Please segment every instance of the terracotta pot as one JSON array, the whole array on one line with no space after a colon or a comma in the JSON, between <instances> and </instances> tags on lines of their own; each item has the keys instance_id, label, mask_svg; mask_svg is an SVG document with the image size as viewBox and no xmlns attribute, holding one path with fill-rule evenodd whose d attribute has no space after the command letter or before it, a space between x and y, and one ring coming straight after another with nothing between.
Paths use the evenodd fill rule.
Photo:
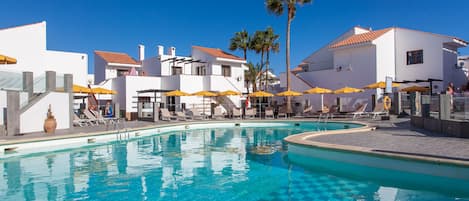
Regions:
<instances>
[{"instance_id":1,"label":"terracotta pot","mask_svg":"<svg viewBox=\"0 0 469 201\"><path fill-rule=\"evenodd\" d=\"M55 119L56 118L47 118L44 122L44 132L50 134L56 133L55 132L57 126L57 123Z\"/></svg>"}]
</instances>

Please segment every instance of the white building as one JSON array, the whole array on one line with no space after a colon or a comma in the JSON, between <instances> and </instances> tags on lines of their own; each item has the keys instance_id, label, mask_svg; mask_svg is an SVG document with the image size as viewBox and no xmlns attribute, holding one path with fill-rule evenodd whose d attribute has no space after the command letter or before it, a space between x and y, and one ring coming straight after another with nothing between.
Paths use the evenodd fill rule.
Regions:
<instances>
[{"instance_id":1,"label":"white building","mask_svg":"<svg viewBox=\"0 0 469 201\"><path fill-rule=\"evenodd\" d=\"M86 53L78 53L50 50L47 49L46 22L44 21L38 23L14 27L2 29L0 29L0 53L17 59L17 64L7 65L2 65L2 71L17 72L21 72L28 71L33 72L34 77L44 76L45 71L55 71L58 75L63 74L73 74L74 83L81 85L87 84L88 68L88 58Z\"/></svg>"},{"instance_id":2,"label":"white building","mask_svg":"<svg viewBox=\"0 0 469 201\"><path fill-rule=\"evenodd\" d=\"M156 55L147 59L144 58L144 46L139 44L139 62L133 59L125 53L116 53L99 51L95 51L95 82L117 91L119 93L113 97L113 101L120 103L121 107L126 113L126 117L130 119L137 111L137 102L160 102L169 105L171 109L178 108L183 102L186 108L208 109L210 101L206 98L194 96L176 97L164 97L163 94L156 91L174 90L178 89L185 92L192 93L203 90L210 91L220 91L231 90L240 92L244 92L244 82L245 60L241 58L225 52L219 49L209 48L197 46L193 46L191 56L176 56L176 48L170 47L167 54L164 54L164 50L162 46L158 46ZM233 96L223 100L223 102L239 107L241 103L239 96ZM136 93L144 90L151 90L155 91L147 94Z\"/></svg>"},{"instance_id":3,"label":"white building","mask_svg":"<svg viewBox=\"0 0 469 201\"><path fill-rule=\"evenodd\" d=\"M21 133L42 131L48 107L50 104L57 121L57 129L63 129L70 128L69 93L53 92L45 93L45 71L56 71L56 88L64 87L63 74L73 74L73 83L81 85L87 84L88 59L87 54L50 50L47 47L47 42L46 21L38 23L8 28L0 29L0 54L12 57L17 60L17 64L0 64L1 68L0 73L0 108L6 108L6 90L20 91L19 132ZM35 97L28 97L28 93L23 92L23 87L22 72L33 72L33 86L26 87L33 87ZM3 118L4 114L0 111L0 125L4 125Z\"/></svg>"},{"instance_id":4,"label":"white building","mask_svg":"<svg viewBox=\"0 0 469 201\"><path fill-rule=\"evenodd\" d=\"M433 93L441 92L448 83L452 82L457 86L467 82L467 78L461 69L457 67L457 48L467 47L467 42L454 37L396 27L374 31L360 27L354 27L312 54L303 60L300 66L303 70L291 75L302 80L292 84L292 89L301 90L305 81L311 85L333 89L337 89L347 86L361 88L366 85L380 81L384 81L386 76L392 77L394 81L440 79L444 81L433 83ZM371 102L371 95L376 93L379 97L382 92L378 90L368 90L364 93L352 94L346 96L357 98L365 98ZM335 100L335 96L328 95L325 102L331 102ZM286 82L282 82L283 87ZM318 102L313 100L314 104Z\"/></svg>"}]
</instances>

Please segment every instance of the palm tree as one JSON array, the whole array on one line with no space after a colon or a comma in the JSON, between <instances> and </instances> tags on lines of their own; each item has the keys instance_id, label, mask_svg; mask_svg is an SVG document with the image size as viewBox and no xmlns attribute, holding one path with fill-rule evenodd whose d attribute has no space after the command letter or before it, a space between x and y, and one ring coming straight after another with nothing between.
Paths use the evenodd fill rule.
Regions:
<instances>
[{"instance_id":1,"label":"palm tree","mask_svg":"<svg viewBox=\"0 0 469 201\"><path fill-rule=\"evenodd\" d=\"M279 16L283 14L285 7L287 11L287 26L286 35L287 33L286 42L286 74L287 86L287 90L291 90L290 79L290 41L291 23L296 13L296 6L299 5L301 6L308 3L312 3L312 0L266 0L266 6L269 12ZM291 97L287 97L287 112L291 114Z\"/></svg>"},{"instance_id":2,"label":"palm tree","mask_svg":"<svg viewBox=\"0 0 469 201\"><path fill-rule=\"evenodd\" d=\"M245 71L245 81L248 83L247 88L247 90L249 94L249 83L251 83L253 88L253 91L257 91L257 85L258 75L260 71L260 65L258 64L255 65L251 62L250 61L247 65L249 69L248 71Z\"/></svg>"},{"instance_id":3,"label":"palm tree","mask_svg":"<svg viewBox=\"0 0 469 201\"><path fill-rule=\"evenodd\" d=\"M246 30L243 29L242 31L238 32L236 32L234 37L230 39L230 45L229 49L232 51L238 50L242 50L244 55L244 60L247 60L247 50L251 49L250 48L251 42L251 38Z\"/></svg>"},{"instance_id":4,"label":"palm tree","mask_svg":"<svg viewBox=\"0 0 469 201\"><path fill-rule=\"evenodd\" d=\"M255 51L258 55L259 53L261 54L260 65L260 71L261 73L264 67L264 57L266 48L265 47L265 42L266 38L265 35L265 31L256 31L253 36L251 42L251 46L250 44L251 49Z\"/></svg>"},{"instance_id":5,"label":"palm tree","mask_svg":"<svg viewBox=\"0 0 469 201\"><path fill-rule=\"evenodd\" d=\"M279 43L277 40L279 39L279 35L275 34L272 28L273 27L268 27L265 32L264 39L264 47L266 54L266 60L265 64L266 68L265 73L266 71L265 78L265 89L263 90L267 91L268 79L269 68L270 62L269 60L270 56L270 52L275 52L273 53L279 52Z\"/></svg>"}]
</instances>

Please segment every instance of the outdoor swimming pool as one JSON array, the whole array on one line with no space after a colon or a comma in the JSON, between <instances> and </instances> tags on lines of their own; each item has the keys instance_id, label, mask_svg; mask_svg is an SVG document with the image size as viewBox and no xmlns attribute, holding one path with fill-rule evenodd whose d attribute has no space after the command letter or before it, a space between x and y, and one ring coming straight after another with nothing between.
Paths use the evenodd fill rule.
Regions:
<instances>
[{"instance_id":1,"label":"outdoor swimming pool","mask_svg":"<svg viewBox=\"0 0 469 201\"><path fill-rule=\"evenodd\" d=\"M281 140L287 136L308 131L343 129L344 123L318 123L302 122L298 124L292 123L251 124L247 126L228 126L213 128L161 132L154 135L125 140L121 140L95 144L84 147L21 155L13 155L0 160L0 171L2 175L0 182L0 200L222 200L378 200L454 200L462 195L435 189L412 187L395 183L371 179L367 177L351 176L324 168L311 167L307 164L292 163L287 156L287 145ZM431 183L434 178L424 175L410 175ZM316 159L301 157L295 159L311 161ZM345 124L350 128L362 126L355 124ZM381 170L376 174L387 174L387 170ZM362 171L354 166L353 171ZM256 124L260 127L250 127Z\"/></svg>"}]
</instances>

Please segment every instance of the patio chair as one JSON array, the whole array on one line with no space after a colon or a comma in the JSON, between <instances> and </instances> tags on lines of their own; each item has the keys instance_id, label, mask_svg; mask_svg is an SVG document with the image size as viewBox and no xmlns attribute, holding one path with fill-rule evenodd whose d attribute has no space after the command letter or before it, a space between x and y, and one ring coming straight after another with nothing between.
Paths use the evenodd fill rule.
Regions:
<instances>
[{"instance_id":1,"label":"patio chair","mask_svg":"<svg viewBox=\"0 0 469 201\"><path fill-rule=\"evenodd\" d=\"M204 120L205 118L205 116L201 115L200 111L199 113L197 109L188 109L187 112L188 115L187 115L190 119L195 120Z\"/></svg>"},{"instance_id":2,"label":"patio chair","mask_svg":"<svg viewBox=\"0 0 469 201\"><path fill-rule=\"evenodd\" d=\"M176 116L178 120L183 121L193 120L192 119L192 117L188 116L183 112L182 111L178 111L177 113L176 111Z\"/></svg>"},{"instance_id":3,"label":"patio chair","mask_svg":"<svg viewBox=\"0 0 469 201\"><path fill-rule=\"evenodd\" d=\"M328 118L333 119L335 114L337 114L338 110L338 106L336 105L334 105L329 108L328 106L324 105L319 116L319 120L323 118L327 120Z\"/></svg>"},{"instance_id":4,"label":"patio chair","mask_svg":"<svg viewBox=\"0 0 469 201\"><path fill-rule=\"evenodd\" d=\"M367 115L366 110L365 112L368 103L364 103L357 107L356 111L348 113L346 114L351 115L352 115L353 120L354 119L358 117L360 117L366 115Z\"/></svg>"},{"instance_id":5,"label":"patio chair","mask_svg":"<svg viewBox=\"0 0 469 201\"><path fill-rule=\"evenodd\" d=\"M378 102L375 106L375 107L372 112L367 113L371 116L372 119L376 119L379 116L383 115L387 115L388 113L389 112L384 109L384 104L382 102Z\"/></svg>"},{"instance_id":6,"label":"patio chair","mask_svg":"<svg viewBox=\"0 0 469 201\"><path fill-rule=\"evenodd\" d=\"M240 119L242 118L242 114L240 109L238 108L233 108L232 111L232 118L236 118Z\"/></svg>"},{"instance_id":7,"label":"patio chair","mask_svg":"<svg viewBox=\"0 0 469 201\"><path fill-rule=\"evenodd\" d=\"M248 108L250 109L246 109L245 113L245 117L248 118L255 118L256 114L257 114L256 109L257 108Z\"/></svg>"},{"instance_id":8,"label":"patio chair","mask_svg":"<svg viewBox=\"0 0 469 201\"><path fill-rule=\"evenodd\" d=\"M85 109L83 112L83 113L89 121L94 123L94 125L99 125L101 123L106 124L106 123L103 119L99 119L95 116L96 115L89 110L90 109Z\"/></svg>"},{"instance_id":9,"label":"patio chair","mask_svg":"<svg viewBox=\"0 0 469 201\"><path fill-rule=\"evenodd\" d=\"M93 125L96 125L93 122L88 119L81 119L76 113L72 113L74 114L73 125L81 127Z\"/></svg>"},{"instance_id":10,"label":"patio chair","mask_svg":"<svg viewBox=\"0 0 469 201\"><path fill-rule=\"evenodd\" d=\"M272 108L269 107L265 109L265 118L268 119L274 119L274 113Z\"/></svg>"},{"instance_id":11,"label":"patio chair","mask_svg":"<svg viewBox=\"0 0 469 201\"><path fill-rule=\"evenodd\" d=\"M101 122L106 125L108 123L113 124L117 122L118 120L118 118L112 117L103 117L101 113L100 112L91 110L91 111L98 121L99 122Z\"/></svg>"},{"instance_id":12,"label":"patio chair","mask_svg":"<svg viewBox=\"0 0 469 201\"><path fill-rule=\"evenodd\" d=\"M278 118L282 117L287 118L286 107L282 106L279 108L279 110L277 115L277 119Z\"/></svg>"},{"instance_id":13,"label":"patio chair","mask_svg":"<svg viewBox=\"0 0 469 201\"><path fill-rule=\"evenodd\" d=\"M177 120L178 120L178 117L176 116L171 115L167 108L162 108L160 109L161 113L161 119L166 121Z\"/></svg>"},{"instance_id":14,"label":"patio chair","mask_svg":"<svg viewBox=\"0 0 469 201\"><path fill-rule=\"evenodd\" d=\"M225 116L222 111L221 107L216 107L214 110L214 118L217 119L224 119Z\"/></svg>"}]
</instances>

